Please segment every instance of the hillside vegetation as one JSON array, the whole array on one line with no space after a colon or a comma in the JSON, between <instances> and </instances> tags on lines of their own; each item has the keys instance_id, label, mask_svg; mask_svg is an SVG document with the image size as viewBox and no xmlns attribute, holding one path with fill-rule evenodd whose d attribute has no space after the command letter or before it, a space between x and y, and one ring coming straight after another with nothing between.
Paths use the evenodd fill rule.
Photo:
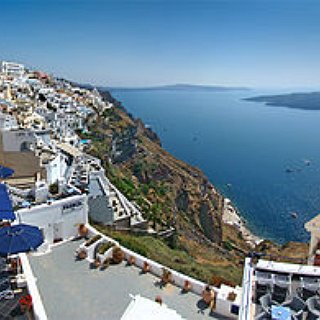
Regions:
<instances>
[{"instance_id":1,"label":"hillside vegetation","mask_svg":"<svg viewBox=\"0 0 320 320\"><path fill-rule=\"evenodd\" d=\"M113 103L115 107L102 112L98 111L88 119L89 133L84 136L92 140L91 148L89 152L101 159L109 179L132 201L140 208L144 216L149 222L150 227L159 232L171 227L175 228L175 232L170 238L165 240L148 236L137 236L130 234L113 233L112 236L125 245L159 262L209 283L213 276L219 276L227 283L240 284L244 258L252 248L246 243L238 229L222 222L223 204L223 197L208 180L202 171L177 159L161 147L161 143L156 134L144 126L141 120L135 119L106 91L102 93L104 99ZM101 226L101 230L106 233L111 232Z\"/></svg>"}]
</instances>

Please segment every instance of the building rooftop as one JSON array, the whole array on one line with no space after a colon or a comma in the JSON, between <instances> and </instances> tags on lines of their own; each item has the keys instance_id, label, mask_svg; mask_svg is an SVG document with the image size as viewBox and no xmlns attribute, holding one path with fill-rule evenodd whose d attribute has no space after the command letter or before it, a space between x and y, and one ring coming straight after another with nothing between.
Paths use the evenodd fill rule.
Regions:
<instances>
[{"instance_id":1,"label":"building rooftop","mask_svg":"<svg viewBox=\"0 0 320 320\"><path fill-rule=\"evenodd\" d=\"M201 303L201 297L190 292L183 295L180 289L172 285L168 285L164 288L160 287L158 278L150 274L141 274L140 269L133 266L128 266L124 263L120 265L109 266L106 270L92 269L88 261L84 260L79 261L75 259L75 252L79 245L80 241L72 241L53 248L51 253L43 255L30 255L29 260L32 269L37 278L37 284L47 315L49 319L106 319L115 320L121 318L131 301L130 295L139 295L154 300L157 295L161 296L164 304L173 309L185 319L199 320L212 319L224 319L223 317L215 315Z\"/></svg>"},{"instance_id":2,"label":"building rooftop","mask_svg":"<svg viewBox=\"0 0 320 320\"><path fill-rule=\"evenodd\" d=\"M69 144L65 143L56 143L57 147L68 154L69 154L74 157L79 157L83 154L76 148L75 148Z\"/></svg>"}]
</instances>

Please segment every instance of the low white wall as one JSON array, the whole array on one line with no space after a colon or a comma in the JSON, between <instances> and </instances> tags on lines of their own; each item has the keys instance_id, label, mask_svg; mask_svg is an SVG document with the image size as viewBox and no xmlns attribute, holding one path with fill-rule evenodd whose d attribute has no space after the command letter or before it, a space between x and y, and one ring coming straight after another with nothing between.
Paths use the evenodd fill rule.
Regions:
<instances>
[{"instance_id":1,"label":"low white wall","mask_svg":"<svg viewBox=\"0 0 320 320\"><path fill-rule=\"evenodd\" d=\"M115 245L119 246L119 243L113 239L104 235L103 234L99 232L91 226L90 225L86 225L88 229L88 237L90 238L96 235L101 235L101 238L89 246L85 246L85 243L82 243L79 247L79 249L84 250L85 250L87 254L87 258L91 263L94 259L94 255L95 247L99 244L103 242L110 242L115 243ZM99 258L105 258L109 257L110 253L109 250L103 255L99 255ZM108 252L108 256L107 254Z\"/></svg>"},{"instance_id":2,"label":"low white wall","mask_svg":"<svg viewBox=\"0 0 320 320\"><path fill-rule=\"evenodd\" d=\"M27 257L25 253L23 253L19 254L19 255L22 265L24 274L26 278L28 290L30 295L32 296L33 308L34 315L36 320L48 320L38 289L36 285L36 280L34 276L30 265Z\"/></svg>"},{"instance_id":3,"label":"low white wall","mask_svg":"<svg viewBox=\"0 0 320 320\"><path fill-rule=\"evenodd\" d=\"M252 303L252 295L253 287L252 289L253 281L253 269L251 266L251 260L250 258L246 258L245 262L243 278L242 288L242 298L240 311L238 320L245 320L250 319Z\"/></svg>"},{"instance_id":4,"label":"low white wall","mask_svg":"<svg viewBox=\"0 0 320 320\"><path fill-rule=\"evenodd\" d=\"M111 238L106 236L99 232L91 226L88 226L89 232L89 236L91 237L100 233L101 238L90 246L85 248L84 244L80 245L80 248L84 248L88 254L87 258L89 261L93 261L93 257L95 246L100 243L108 241L120 246L125 254L125 259L127 260L131 257L135 257L135 265L142 269L146 261L150 267L150 273L151 273L158 277L162 276L164 268L171 272L174 285L183 288L185 281L189 281L191 287L190 291L200 296L207 284L169 268L159 263L149 259L133 251L122 246L117 242ZM238 296L236 301L232 302L227 300L226 287L228 286L224 286L223 291L219 288L213 287L217 298L215 312L231 319L237 319L238 316L230 313L232 305L240 306L241 291L239 294L239 288L230 287L230 292L236 292ZM99 258L104 259L107 257L111 257L112 253L112 247L102 256L98 254Z\"/></svg>"},{"instance_id":5,"label":"low white wall","mask_svg":"<svg viewBox=\"0 0 320 320\"><path fill-rule=\"evenodd\" d=\"M206 284L200 281L178 272L163 265L147 258L132 251L126 248L121 246L121 247L125 254L126 260L131 256L135 257L135 265L139 267L139 268L143 268L144 263L147 262L150 267L150 272L156 276L161 277L163 273L163 268L167 268L172 274L173 283L179 287L183 288L184 284L186 280L190 282L191 286L191 291L199 295L200 296L206 285ZM219 290L218 288L214 288L215 291Z\"/></svg>"},{"instance_id":6,"label":"low white wall","mask_svg":"<svg viewBox=\"0 0 320 320\"><path fill-rule=\"evenodd\" d=\"M162 275L164 268L171 272L174 285L178 287L183 288L185 281L189 281L191 287L190 291L200 296L207 284L201 281L195 279L184 274L169 268L155 261L149 259L135 252L120 245L118 242L111 238L106 236L88 224L89 236L90 238L96 235L100 234L101 238L88 247L85 247L84 243L79 246L79 249L84 249L87 253L87 260L91 262L93 261L95 248L99 243L106 242L112 242L116 245L120 246L125 255L125 259L127 260L131 257L135 257L135 266L142 269L145 262L147 262L150 267L150 273L151 273L160 278ZM235 305L240 307L241 291L239 294L239 287L236 288L225 286L223 289L212 287L216 294L216 305L215 312L230 319L238 319L237 315L231 313L231 306ZM234 292L238 295L236 301L232 302L227 299L228 292L226 292L226 287L230 288L230 292ZM106 258L112 256L112 248L111 248L102 255L98 254L101 262Z\"/></svg>"}]
</instances>

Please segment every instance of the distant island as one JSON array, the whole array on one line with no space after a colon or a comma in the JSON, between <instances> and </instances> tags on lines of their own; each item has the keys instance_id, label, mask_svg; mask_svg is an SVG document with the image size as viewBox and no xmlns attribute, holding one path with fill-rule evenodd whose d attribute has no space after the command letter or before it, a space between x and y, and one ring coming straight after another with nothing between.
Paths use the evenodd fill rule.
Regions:
<instances>
[{"instance_id":1,"label":"distant island","mask_svg":"<svg viewBox=\"0 0 320 320\"><path fill-rule=\"evenodd\" d=\"M97 88L100 89L106 89L112 91L144 91L149 90L151 91L160 90L185 91L211 91L215 92L228 91L238 91L249 90L248 88L242 87L230 87L224 86L206 85L184 84L175 84L171 85L165 85L146 87L113 87Z\"/></svg>"},{"instance_id":2,"label":"distant island","mask_svg":"<svg viewBox=\"0 0 320 320\"><path fill-rule=\"evenodd\" d=\"M261 102L265 102L265 104L269 106L280 107L285 107L297 109L310 110L320 110L320 92L312 92L308 93L296 93L277 95L270 95L254 97L243 99L249 101Z\"/></svg>"}]
</instances>

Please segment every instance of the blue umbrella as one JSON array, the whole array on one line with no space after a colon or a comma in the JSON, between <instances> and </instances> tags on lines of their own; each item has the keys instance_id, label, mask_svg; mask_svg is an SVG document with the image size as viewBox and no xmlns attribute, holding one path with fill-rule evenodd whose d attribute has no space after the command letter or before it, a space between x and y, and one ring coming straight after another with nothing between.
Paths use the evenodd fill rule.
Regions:
<instances>
[{"instance_id":1,"label":"blue umbrella","mask_svg":"<svg viewBox=\"0 0 320 320\"><path fill-rule=\"evenodd\" d=\"M37 249L44 241L43 236L39 228L37 227L24 224L14 225L15 226L4 227L0 228L0 256L4 257L13 254L21 253L22 252L26 252Z\"/></svg>"},{"instance_id":2,"label":"blue umbrella","mask_svg":"<svg viewBox=\"0 0 320 320\"><path fill-rule=\"evenodd\" d=\"M0 178L4 179L9 177L13 175L14 171L13 169L5 167L0 165Z\"/></svg>"},{"instance_id":3,"label":"blue umbrella","mask_svg":"<svg viewBox=\"0 0 320 320\"><path fill-rule=\"evenodd\" d=\"M0 183L0 220L15 220L15 214L14 214L11 201L9 197L8 190L6 185Z\"/></svg>"}]
</instances>

